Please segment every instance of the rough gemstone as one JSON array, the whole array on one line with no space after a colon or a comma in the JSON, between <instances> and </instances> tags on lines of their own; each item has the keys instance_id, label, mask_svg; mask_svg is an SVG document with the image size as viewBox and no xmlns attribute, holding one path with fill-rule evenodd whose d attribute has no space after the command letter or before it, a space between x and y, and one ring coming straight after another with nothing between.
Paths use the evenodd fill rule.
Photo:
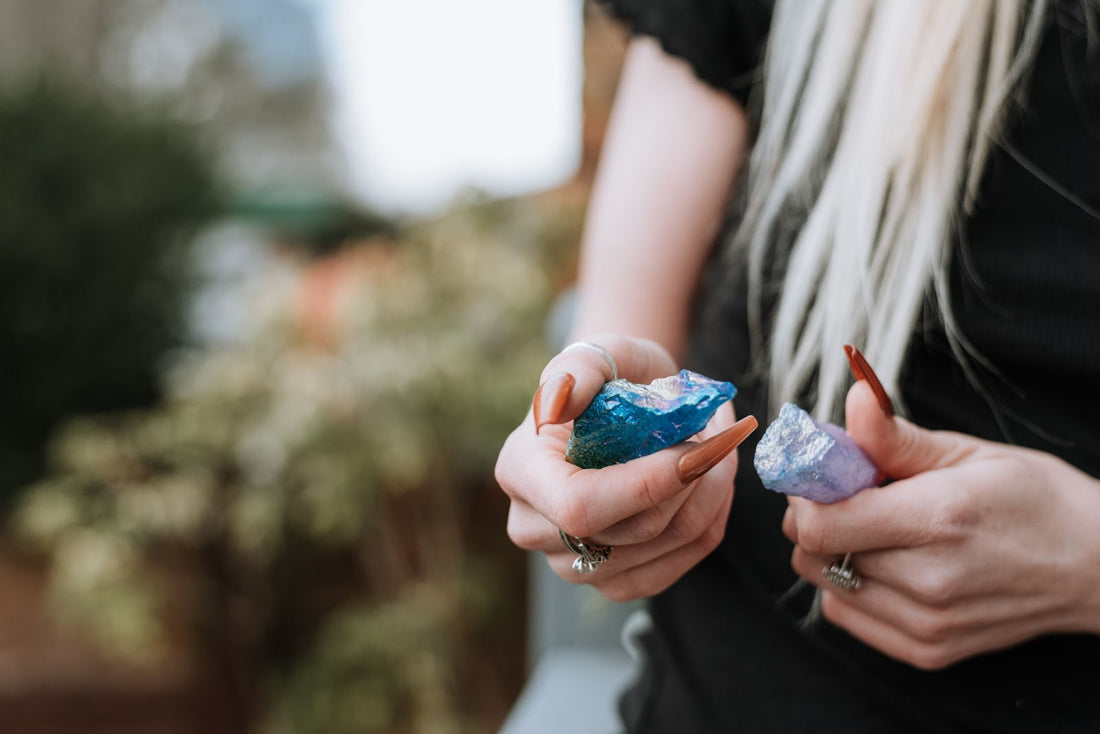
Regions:
<instances>
[{"instance_id":1,"label":"rough gemstone","mask_svg":"<svg viewBox=\"0 0 1100 734\"><path fill-rule=\"evenodd\" d=\"M703 429L720 406L735 395L736 389L731 383L714 380L684 369L678 374L643 385L620 379L606 383L586 409L575 421L566 456L570 462L583 468L600 468L647 455L681 442Z\"/></svg>"},{"instance_id":2,"label":"rough gemstone","mask_svg":"<svg viewBox=\"0 0 1100 734\"><path fill-rule=\"evenodd\" d=\"M866 488L877 485L878 471L868 457L842 429L836 425L819 423L803 410L786 402L775 421L767 428L756 449L754 466L765 487L784 494L804 497L822 503L833 503L847 498Z\"/></svg>"}]
</instances>

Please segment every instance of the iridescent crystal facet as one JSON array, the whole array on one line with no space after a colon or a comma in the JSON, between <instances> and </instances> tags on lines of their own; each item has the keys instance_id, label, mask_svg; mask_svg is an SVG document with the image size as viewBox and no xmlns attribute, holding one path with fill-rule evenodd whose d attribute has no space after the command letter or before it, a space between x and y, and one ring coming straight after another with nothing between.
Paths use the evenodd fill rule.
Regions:
<instances>
[{"instance_id":1,"label":"iridescent crystal facet","mask_svg":"<svg viewBox=\"0 0 1100 734\"><path fill-rule=\"evenodd\" d=\"M735 395L736 389L731 383L714 380L684 369L678 374L643 385L621 379L606 383L587 408L575 421L566 456L570 462L583 468L599 468L647 455L680 442L701 431L720 406Z\"/></svg>"},{"instance_id":2,"label":"iridescent crystal facet","mask_svg":"<svg viewBox=\"0 0 1100 734\"><path fill-rule=\"evenodd\" d=\"M778 417L767 429L757 446L753 464L765 487L784 494L804 497L821 503L832 503L848 498L860 490L877 485L878 471L867 456L840 426L816 422L807 412L787 402L782 406Z\"/></svg>"}]
</instances>

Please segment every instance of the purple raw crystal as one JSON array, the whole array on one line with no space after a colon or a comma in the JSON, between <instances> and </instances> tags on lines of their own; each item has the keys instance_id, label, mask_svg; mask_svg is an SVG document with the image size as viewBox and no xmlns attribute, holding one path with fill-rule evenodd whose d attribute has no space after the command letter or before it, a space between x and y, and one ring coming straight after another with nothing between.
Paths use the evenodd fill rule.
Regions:
<instances>
[{"instance_id":1,"label":"purple raw crystal","mask_svg":"<svg viewBox=\"0 0 1100 734\"><path fill-rule=\"evenodd\" d=\"M822 503L833 503L847 498L866 488L877 485L878 471L868 457L842 429L836 425L819 423L803 410L786 402L775 421L767 428L756 449L754 466L765 487L784 494L804 497Z\"/></svg>"},{"instance_id":2,"label":"purple raw crystal","mask_svg":"<svg viewBox=\"0 0 1100 734\"><path fill-rule=\"evenodd\" d=\"M587 408L575 421L566 456L570 462L583 468L600 468L650 454L683 441L703 429L720 406L734 396L736 389L731 383L714 380L684 369L677 375L656 380L648 385L640 385L621 379L606 383Z\"/></svg>"}]
</instances>

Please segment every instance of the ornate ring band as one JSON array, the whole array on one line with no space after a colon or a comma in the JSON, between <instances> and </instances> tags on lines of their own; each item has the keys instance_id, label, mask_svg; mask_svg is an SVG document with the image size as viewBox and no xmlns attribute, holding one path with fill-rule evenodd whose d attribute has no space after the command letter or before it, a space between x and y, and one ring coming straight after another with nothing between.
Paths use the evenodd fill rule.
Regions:
<instances>
[{"instance_id":1,"label":"ornate ring band","mask_svg":"<svg viewBox=\"0 0 1100 734\"><path fill-rule=\"evenodd\" d=\"M836 588L846 591L856 591L862 586L862 580L851 565L851 553L847 553L841 561L835 561L824 568L822 572L825 578Z\"/></svg>"},{"instance_id":2,"label":"ornate ring band","mask_svg":"<svg viewBox=\"0 0 1100 734\"><path fill-rule=\"evenodd\" d=\"M572 567L575 571L581 574L588 574L592 573L609 558L613 547L594 543L571 536L559 529L559 535L566 548L578 556L573 562Z\"/></svg>"},{"instance_id":3,"label":"ornate ring band","mask_svg":"<svg viewBox=\"0 0 1100 734\"><path fill-rule=\"evenodd\" d=\"M598 353L606 361L610 368L612 374L611 381L619 379L619 373L617 365L614 359L607 350L600 346L591 342L583 341L579 341L570 344L561 350L561 354L572 349L581 348L589 349Z\"/></svg>"}]
</instances>

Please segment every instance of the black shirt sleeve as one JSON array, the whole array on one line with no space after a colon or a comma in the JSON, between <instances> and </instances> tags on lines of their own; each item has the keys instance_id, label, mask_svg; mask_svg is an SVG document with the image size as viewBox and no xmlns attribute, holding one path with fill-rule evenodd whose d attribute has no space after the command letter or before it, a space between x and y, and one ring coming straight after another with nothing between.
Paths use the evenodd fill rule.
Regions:
<instances>
[{"instance_id":1,"label":"black shirt sleeve","mask_svg":"<svg viewBox=\"0 0 1100 734\"><path fill-rule=\"evenodd\" d=\"M702 81L746 104L753 83L757 77L772 15L772 3L766 0L600 0L601 4L628 26L633 33L652 37L659 41L665 51L688 62Z\"/></svg>"}]
</instances>

